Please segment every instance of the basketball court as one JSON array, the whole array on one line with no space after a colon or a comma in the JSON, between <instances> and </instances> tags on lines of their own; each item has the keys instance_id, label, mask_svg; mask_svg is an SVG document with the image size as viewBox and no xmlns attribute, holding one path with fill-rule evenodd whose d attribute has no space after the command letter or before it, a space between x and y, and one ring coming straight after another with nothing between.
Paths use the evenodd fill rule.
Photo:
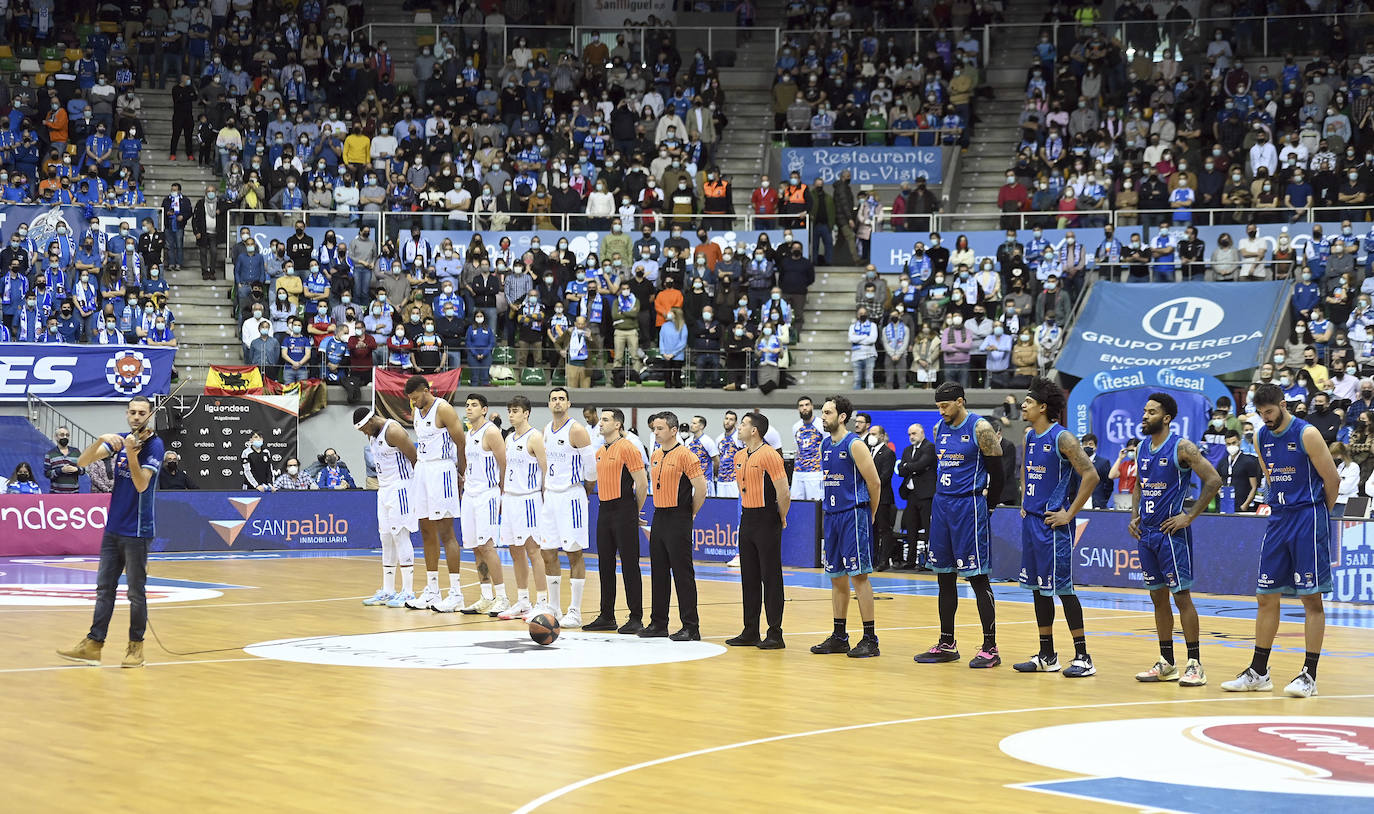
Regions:
<instances>
[{"instance_id":1,"label":"basketball court","mask_svg":"<svg viewBox=\"0 0 1374 814\"><path fill-rule=\"evenodd\" d=\"M784 652L723 646L741 628L737 571L698 564L703 641L682 643L567 630L551 647L534 645L521 622L361 606L377 585L376 554L353 552L151 555L146 669L120 670L128 613L117 608L101 669L64 664L52 651L80 639L90 623L95 558L0 559L0 690L9 702L0 733L12 746L0 766L8 811L347 811L435 805L451 811L542 812L952 810L1216 812L1319 805L1325 814L1374 808L1374 607L1331 604L1317 698L1289 699L1280 690L1303 664L1300 606L1287 604L1271 664L1278 693L1226 694L1218 686L1248 665L1255 607L1252 599L1198 595L1209 686L1143 685L1132 678L1158 656L1149 600L1144 591L1082 590L1089 644L1099 671L1093 679L1067 680L1056 674L1016 674L1009 666L1038 649L1029 596L1015 585L996 585L1003 667L979 672L963 666L981 638L970 593L960 605L961 663L918 666L911 658L937 638L934 579L875 574L881 657L862 661L807 652L831 631L828 583L816 570L788 569ZM1060 615L1055 633L1061 654L1073 649ZM595 612L596 568L590 563L586 607Z\"/></svg>"}]
</instances>

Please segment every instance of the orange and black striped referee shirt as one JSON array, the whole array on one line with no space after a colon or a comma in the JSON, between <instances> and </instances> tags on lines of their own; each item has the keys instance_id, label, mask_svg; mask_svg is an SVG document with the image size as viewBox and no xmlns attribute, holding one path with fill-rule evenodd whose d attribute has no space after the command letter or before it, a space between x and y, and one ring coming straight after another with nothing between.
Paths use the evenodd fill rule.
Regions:
<instances>
[{"instance_id":1,"label":"orange and black striped referee shirt","mask_svg":"<svg viewBox=\"0 0 1374 814\"><path fill-rule=\"evenodd\" d=\"M704 477L699 459L680 443L669 450L656 449L651 456L650 475L655 509L688 508L692 507L692 479Z\"/></svg>"},{"instance_id":2,"label":"orange and black striped referee shirt","mask_svg":"<svg viewBox=\"0 0 1374 814\"><path fill-rule=\"evenodd\" d=\"M769 444L765 443L752 453L745 449L739 450L735 455L735 475L739 490L742 508L748 509L769 508L776 510L778 505L774 480L778 478L786 479L785 468L780 454Z\"/></svg>"},{"instance_id":3,"label":"orange and black striped referee shirt","mask_svg":"<svg viewBox=\"0 0 1374 814\"><path fill-rule=\"evenodd\" d=\"M629 438L622 438L608 445L603 444L597 451L597 487L599 500L602 504L626 497L634 499L632 472L643 469L642 453Z\"/></svg>"}]
</instances>

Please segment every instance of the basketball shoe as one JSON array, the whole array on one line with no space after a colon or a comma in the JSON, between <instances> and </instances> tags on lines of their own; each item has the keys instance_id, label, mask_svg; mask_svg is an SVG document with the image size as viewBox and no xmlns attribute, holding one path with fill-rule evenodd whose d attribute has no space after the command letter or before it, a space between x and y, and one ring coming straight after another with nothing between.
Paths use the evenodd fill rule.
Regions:
<instances>
[{"instance_id":1,"label":"basketball shoe","mask_svg":"<svg viewBox=\"0 0 1374 814\"><path fill-rule=\"evenodd\" d=\"M1014 664L1013 669L1019 672L1057 672L1062 669L1056 653L1052 653L1048 657L1038 653L1031 657L1028 661Z\"/></svg>"},{"instance_id":2,"label":"basketball shoe","mask_svg":"<svg viewBox=\"0 0 1374 814\"><path fill-rule=\"evenodd\" d=\"M391 608L404 608L408 602L415 600L416 596L413 592L407 591L408 592L397 593L386 603L386 607Z\"/></svg>"},{"instance_id":3,"label":"basketball shoe","mask_svg":"<svg viewBox=\"0 0 1374 814\"><path fill-rule=\"evenodd\" d=\"M528 599L523 598L518 600L506 610L494 613L498 619L505 621L510 621L518 619L525 619L527 614L531 613L534 608Z\"/></svg>"},{"instance_id":4,"label":"basketball shoe","mask_svg":"<svg viewBox=\"0 0 1374 814\"><path fill-rule=\"evenodd\" d=\"M438 588L427 586L418 597L415 597L404 603L404 608L420 610L428 609L441 600L442 596Z\"/></svg>"},{"instance_id":5,"label":"basketball shoe","mask_svg":"<svg viewBox=\"0 0 1374 814\"><path fill-rule=\"evenodd\" d=\"M1160 659L1149 670L1138 673L1135 677L1137 681L1144 683L1151 683L1175 681L1180 680L1180 673L1176 666Z\"/></svg>"},{"instance_id":6,"label":"basketball shoe","mask_svg":"<svg viewBox=\"0 0 1374 814\"><path fill-rule=\"evenodd\" d=\"M1286 687L1284 692L1288 696L1298 698L1318 696L1316 681L1308 672L1306 666Z\"/></svg>"},{"instance_id":7,"label":"basketball shoe","mask_svg":"<svg viewBox=\"0 0 1374 814\"><path fill-rule=\"evenodd\" d=\"M1062 673L1063 677L1068 678L1075 678L1090 677L1096 674L1095 666L1090 656L1086 654L1073 658L1068 666Z\"/></svg>"},{"instance_id":8,"label":"basketball shoe","mask_svg":"<svg viewBox=\"0 0 1374 814\"><path fill-rule=\"evenodd\" d=\"M975 669L987 669L1000 666L1002 661L997 647L995 645L980 650L969 663L969 667Z\"/></svg>"},{"instance_id":9,"label":"basketball shoe","mask_svg":"<svg viewBox=\"0 0 1374 814\"><path fill-rule=\"evenodd\" d=\"M462 608L464 603L463 597L459 589L451 587L447 596L431 605L431 610L442 613L450 613L455 612Z\"/></svg>"},{"instance_id":10,"label":"basketball shoe","mask_svg":"<svg viewBox=\"0 0 1374 814\"><path fill-rule=\"evenodd\" d=\"M1207 682L1207 677L1198 659L1189 659L1186 665L1182 676L1179 681L1180 685L1189 687L1204 686Z\"/></svg>"},{"instance_id":11,"label":"basketball shoe","mask_svg":"<svg viewBox=\"0 0 1374 814\"><path fill-rule=\"evenodd\" d=\"M1262 675L1248 667L1234 679L1221 683L1222 689L1229 692L1257 692L1270 691L1274 688L1268 672Z\"/></svg>"},{"instance_id":12,"label":"basketball shoe","mask_svg":"<svg viewBox=\"0 0 1374 814\"><path fill-rule=\"evenodd\" d=\"M923 664L952 662L961 659L955 642L946 643L938 642L927 650L914 656L914 662Z\"/></svg>"},{"instance_id":13,"label":"basketball shoe","mask_svg":"<svg viewBox=\"0 0 1374 814\"><path fill-rule=\"evenodd\" d=\"M363 600L362 604L366 606L381 606L385 605L396 596L395 592L387 589L380 589L375 592L373 596Z\"/></svg>"},{"instance_id":14,"label":"basketball shoe","mask_svg":"<svg viewBox=\"0 0 1374 814\"><path fill-rule=\"evenodd\" d=\"M496 601L492 598L478 597L480 598L467 606L459 608L460 612L467 615L472 615L485 614L489 612Z\"/></svg>"},{"instance_id":15,"label":"basketball shoe","mask_svg":"<svg viewBox=\"0 0 1374 814\"><path fill-rule=\"evenodd\" d=\"M582 624L580 609L576 608L570 608L562 617L560 621L560 627L567 629L573 629L580 628Z\"/></svg>"}]
</instances>

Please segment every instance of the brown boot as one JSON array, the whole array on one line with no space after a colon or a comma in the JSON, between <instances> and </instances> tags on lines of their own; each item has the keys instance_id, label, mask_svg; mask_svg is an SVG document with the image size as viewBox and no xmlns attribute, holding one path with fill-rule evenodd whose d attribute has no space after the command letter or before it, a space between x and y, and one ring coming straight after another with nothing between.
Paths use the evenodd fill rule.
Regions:
<instances>
[{"instance_id":1,"label":"brown boot","mask_svg":"<svg viewBox=\"0 0 1374 814\"><path fill-rule=\"evenodd\" d=\"M56 651L59 656L70 661L91 666L100 666L103 643L86 637L69 649L60 649Z\"/></svg>"},{"instance_id":2,"label":"brown boot","mask_svg":"<svg viewBox=\"0 0 1374 814\"><path fill-rule=\"evenodd\" d=\"M127 646L125 655L121 664L121 668L136 668L144 666L143 642L130 641Z\"/></svg>"}]
</instances>

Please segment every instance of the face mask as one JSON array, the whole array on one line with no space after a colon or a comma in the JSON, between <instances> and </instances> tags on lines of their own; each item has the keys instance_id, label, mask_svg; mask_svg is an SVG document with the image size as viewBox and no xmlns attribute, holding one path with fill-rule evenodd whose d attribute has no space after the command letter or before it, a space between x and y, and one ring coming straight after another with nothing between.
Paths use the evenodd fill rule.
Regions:
<instances>
[{"instance_id":1,"label":"face mask","mask_svg":"<svg viewBox=\"0 0 1374 814\"><path fill-rule=\"evenodd\" d=\"M299 473L299 467L294 465L287 467L287 474L293 477Z\"/></svg>"},{"instance_id":2,"label":"face mask","mask_svg":"<svg viewBox=\"0 0 1374 814\"><path fill-rule=\"evenodd\" d=\"M744 334L744 328L735 328L733 332L735 337L742 337Z\"/></svg>"},{"instance_id":3,"label":"face mask","mask_svg":"<svg viewBox=\"0 0 1374 814\"><path fill-rule=\"evenodd\" d=\"M1292 382L1290 378L1286 376L1280 378L1280 385L1285 388L1290 387Z\"/></svg>"},{"instance_id":4,"label":"face mask","mask_svg":"<svg viewBox=\"0 0 1374 814\"><path fill-rule=\"evenodd\" d=\"M260 439L255 439L251 442L253 449L260 449L263 445L263 441Z\"/></svg>"}]
</instances>

